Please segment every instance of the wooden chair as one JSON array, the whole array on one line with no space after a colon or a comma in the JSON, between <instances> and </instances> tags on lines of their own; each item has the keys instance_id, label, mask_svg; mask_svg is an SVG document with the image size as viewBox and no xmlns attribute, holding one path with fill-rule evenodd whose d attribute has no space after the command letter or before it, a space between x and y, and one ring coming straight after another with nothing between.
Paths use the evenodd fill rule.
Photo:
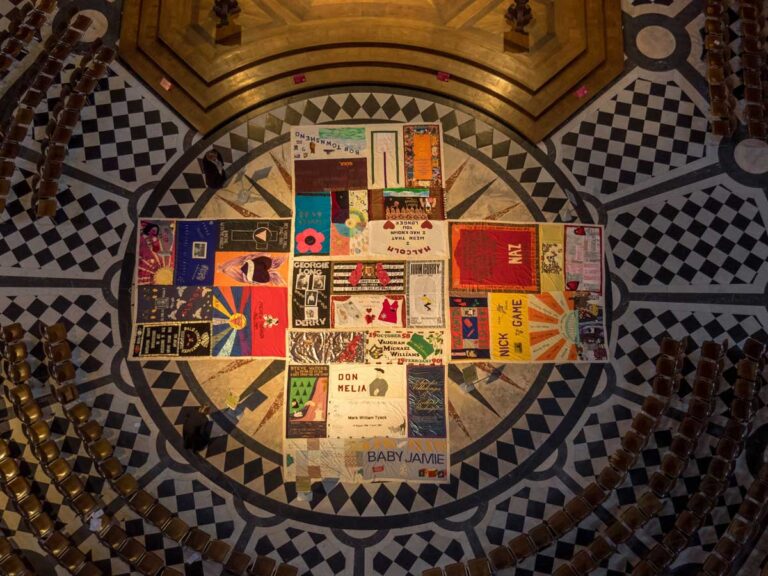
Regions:
<instances>
[{"instance_id":1,"label":"wooden chair","mask_svg":"<svg viewBox=\"0 0 768 576\"><path fill-rule=\"evenodd\" d=\"M90 444L85 444L85 449L94 460L99 461L105 460L112 456L114 448L110 442L103 438L101 438Z\"/></svg>"},{"instance_id":2,"label":"wooden chair","mask_svg":"<svg viewBox=\"0 0 768 576\"><path fill-rule=\"evenodd\" d=\"M161 530L168 538L177 542L182 543L189 532L190 528L184 521L174 515Z\"/></svg>"},{"instance_id":3,"label":"wooden chair","mask_svg":"<svg viewBox=\"0 0 768 576\"><path fill-rule=\"evenodd\" d=\"M277 569L274 576L298 576L298 568L287 564L280 564Z\"/></svg>"},{"instance_id":4,"label":"wooden chair","mask_svg":"<svg viewBox=\"0 0 768 576\"><path fill-rule=\"evenodd\" d=\"M6 345L4 353L6 360L12 364L17 364L26 360L28 355L27 347L23 341L19 341Z\"/></svg>"},{"instance_id":5,"label":"wooden chair","mask_svg":"<svg viewBox=\"0 0 768 576\"><path fill-rule=\"evenodd\" d=\"M124 469L122 465L118 459L113 456L101 462L96 462L96 467L102 476L109 481L111 481L123 475Z\"/></svg>"},{"instance_id":6,"label":"wooden chair","mask_svg":"<svg viewBox=\"0 0 768 576\"><path fill-rule=\"evenodd\" d=\"M203 553L211 539L210 535L196 527L191 527L181 542L181 544L201 554Z\"/></svg>"},{"instance_id":7,"label":"wooden chair","mask_svg":"<svg viewBox=\"0 0 768 576\"><path fill-rule=\"evenodd\" d=\"M129 473L125 473L120 477L112 482L111 484L114 490L123 498L127 499L137 492L139 488L137 480Z\"/></svg>"},{"instance_id":8,"label":"wooden chair","mask_svg":"<svg viewBox=\"0 0 768 576\"><path fill-rule=\"evenodd\" d=\"M221 540L215 539L211 539L206 546L202 553L203 560L210 560L223 565L228 557L232 549L231 545Z\"/></svg>"},{"instance_id":9,"label":"wooden chair","mask_svg":"<svg viewBox=\"0 0 768 576\"><path fill-rule=\"evenodd\" d=\"M76 427L85 424L90 419L91 413L91 409L85 403L81 402L64 411L66 416Z\"/></svg>"},{"instance_id":10,"label":"wooden chair","mask_svg":"<svg viewBox=\"0 0 768 576\"><path fill-rule=\"evenodd\" d=\"M55 200L48 198L40 198L35 205L35 216L39 218L55 218L58 210L58 205Z\"/></svg>"},{"instance_id":11,"label":"wooden chair","mask_svg":"<svg viewBox=\"0 0 768 576\"><path fill-rule=\"evenodd\" d=\"M225 572L235 576L243 576L251 563L252 559L249 555L239 551L235 550L231 552L231 553L224 566Z\"/></svg>"},{"instance_id":12,"label":"wooden chair","mask_svg":"<svg viewBox=\"0 0 768 576\"><path fill-rule=\"evenodd\" d=\"M44 420L36 422L30 426L23 427L24 432L30 443L34 454L37 446L44 450L43 445L49 441L51 433L48 423Z\"/></svg>"},{"instance_id":13,"label":"wooden chair","mask_svg":"<svg viewBox=\"0 0 768 576\"><path fill-rule=\"evenodd\" d=\"M49 372L52 372L52 376L57 386L61 386L66 383L74 381L76 377L76 370L73 363L70 361L64 361L52 367L49 366Z\"/></svg>"},{"instance_id":14,"label":"wooden chair","mask_svg":"<svg viewBox=\"0 0 768 576\"><path fill-rule=\"evenodd\" d=\"M120 547L117 551L120 556L129 564L133 566L139 563L142 558L146 553L146 549L144 545L140 543L137 539L129 537Z\"/></svg>"},{"instance_id":15,"label":"wooden chair","mask_svg":"<svg viewBox=\"0 0 768 576\"><path fill-rule=\"evenodd\" d=\"M101 438L103 433L103 428L100 423L94 420L90 420L76 429L77 435L86 443L92 443Z\"/></svg>"},{"instance_id":16,"label":"wooden chair","mask_svg":"<svg viewBox=\"0 0 768 576\"><path fill-rule=\"evenodd\" d=\"M25 334L24 330L19 323L14 323L6 326L2 328L2 339L6 344L10 344L15 343L19 341L24 338Z\"/></svg>"},{"instance_id":17,"label":"wooden chair","mask_svg":"<svg viewBox=\"0 0 768 576\"><path fill-rule=\"evenodd\" d=\"M154 525L162 531L174 517L169 510L164 506L159 503L151 508L151 509L144 518Z\"/></svg>"},{"instance_id":18,"label":"wooden chair","mask_svg":"<svg viewBox=\"0 0 768 576\"><path fill-rule=\"evenodd\" d=\"M467 576L466 568L464 564L460 562L445 566L444 570L445 576Z\"/></svg>"},{"instance_id":19,"label":"wooden chair","mask_svg":"<svg viewBox=\"0 0 768 576\"><path fill-rule=\"evenodd\" d=\"M157 576L165 567L163 560L158 555L148 550L136 565L137 571L144 576Z\"/></svg>"},{"instance_id":20,"label":"wooden chair","mask_svg":"<svg viewBox=\"0 0 768 576\"><path fill-rule=\"evenodd\" d=\"M492 573L488 559L483 557L484 558L478 558L472 559L467 562L467 570L468 576L491 576Z\"/></svg>"},{"instance_id":21,"label":"wooden chair","mask_svg":"<svg viewBox=\"0 0 768 576\"><path fill-rule=\"evenodd\" d=\"M21 104L26 108L30 109L34 111L40 103L44 97L44 93L38 90L33 87L27 90L21 100Z\"/></svg>"},{"instance_id":22,"label":"wooden chair","mask_svg":"<svg viewBox=\"0 0 768 576\"><path fill-rule=\"evenodd\" d=\"M72 351L68 342L66 340L44 345L44 352L48 360L55 365L66 361L70 361L72 357Z\"/></svg>"}]
</instances>

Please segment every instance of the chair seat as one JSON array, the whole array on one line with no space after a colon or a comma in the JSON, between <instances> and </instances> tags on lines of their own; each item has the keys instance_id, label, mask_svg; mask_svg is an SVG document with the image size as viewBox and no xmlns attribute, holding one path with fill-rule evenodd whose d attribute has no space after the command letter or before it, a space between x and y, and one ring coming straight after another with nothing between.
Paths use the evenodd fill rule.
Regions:
<instances>
[{"instance_id":1,"label":"chair seat","mask_svg":"<svg viewBox=\"0 0 768 576\"><path fill-rule=\"evenodd\" d=\"M77 389L76 385L69 383L54 389L54 391L57 401L63 404L67 404L79 398L79 393Z\"/></svg>"},{"instance_id":2,"label":"chair seat","mask_svg":"<svg viewBox=\"0 0 768 576\"><path fill-rule=\"evenodd\" d=\"M47 466L47 473L57 484L61 482L72 473L71 467L65 459L60 457L52 462Z\"/></svg>"},{"instance_id":3,"label":"chair seat","mask_svg":"<svg viewBox=\"0 0 768 576\"><path fill-rule=\"evenodd\" d=\"M515 565L515 560L508 548L503 544L492 549L489 553L489 558L495 570L499 570L510 567Z\"/></svg>"},{"instance_id":4,"label":"chair seat","mask_svg":"<svg viewBox=\"0 0 768 576\"><path fill-rule=\"evenodd\" d=\"M165 565L162 559L156 554L150 551L145 554L137 565L136 568L139 572L145 576L156 576Z\"/></svg>"},{"instance_id":5,"label":"chair seat","mask_svg":"<svg viewBox=\"0 0 768 576\"><path fill-rule=\"evenodd\" d=\"M276 573L275 571L275 576L298 576L298 568L287 564L282 564L278 566ZM447 571L446 569L446 576L450 576Z\"/></svg>"},{"instance_id":6,"label":"chair seat","mask_svg":"<svg viewBox=\"0 0 768 576\"><path fill-rule=\"evenodd\" d=\"M51 432L48 423L44 420L38 420L38 421L28 426L23 427L25 434L33 446L42 444L50 439Z\"/></svg>"},{"instance_id":7,"label":"chair seat","mask_svg":"<svg viewBox=\"0 0 768 576\"><path fill-rule=\"evenodd\" d=\"M251 556L242 552L235 550L231 554L225 565L225 569L227 572L236 576L241 576L244 574L252 560Z\"/></svg>"},{"instance_id":8,"label":"chair seat","mask_svg":"<svg viewBox=\"0 0 768 576\"><path fill-rule=\"evenodd\" d=\"M125 473L111 484L113 489L125 499L135 493L139 489L137 480L129 473Z\"/></svg>"},{"instance_id":9,"label":"chair seat","mask_svg":"<svg viewBox=\"0 0 768 576\"><path fill-rule=\"evenodd\" d=\"M71 360L72 356L71 348L66 340L61 341L45 347L45 353L48 359L55 364L68 360ZM61 174L47 174L42 177L48 179L58 179ZM57 130L61 129L57 126ZM56 133L54 132L54 138Z\"/></svg>"},{"instance_id":10,"label":"chair seat","mask_svg":"<svg viewBox=\"0 0 768 576\"><path fill-rule=\"evenodd\" d=\"M81 402L66 411L67 418L77 426L82 425L90 419L91 411L89 407Z\"/></svg>"},{"instance_id":11,"label":"chair seat","mask_svg":"<svg viewBox=\"0 0 768 576\"><path fill-rule=\"evenodd\" d=\"M94 420L90 420L76 429L76 432L82 440L88 443L92 443L102 437L103 429L101 425Z\"/></svg>"},{"instance_id":12,"label":"chair seat","mask_svg":"<svg viewBox=\"0 0 768 576\"><path fill-rule=\"evenodd\" d=\"M86 450L94 459L102 461L112 456L114 449L110 442L103 438L101 438L90 444L86 444Z\"/></svg>"},{"instance_id":13,"label":"chair seat","mask_svg":"<svg viewBox=\"0 0 768 576\"><path fill-rule=\"evenodd\" d=\"M57 365L53 370L53 377L59 385L61 385L67 382L74 380L76 376L76 370L73 363L70 361L66 361Z\"/></svg>"},{"instance_id":14,"label":"chair seat","mask_svg":"<svg viewBox=\"0 0 768 576\"><path fill-rule=\"evenodd\" d=\"M71 573L75 573L82 565L86 560L86 558L82 551L75 547L69 547L62 555L59 559L59 563Z\"/></svg>"},{"instance_id":15,"label":"chair seat","mask_svg":"<svg viewBox=\"0 0 768 576\"><path fill-rule=\"evenodd\" d=\"M21 576L29 573L26 567L20 558L16 556L10 556L0 562L0 571L6 576Z\"/></svg>"},{"instance_id":16,"label":"chair seat","mask_svg":"<svg viewBox=\"0 0 768 576\"><path fill-rule=\"evenodd\" d=\"M144 545L134 538L128 538L123 544L118 551L118 554L126 560L130 565L135 565L139 562L146 552Z\"/></svg>"},{"instance_id":17,"label":"chair seat","mask_svg":"<svg viewBox=\"0 0 768 576\"><path fill-rule=\"evenodd\" d=\"M172 517L170 520L162 530L166 536L175 541L181 543L186 536L190 529L188 525L184 521L177 517Z\"/></svg>"},{"instance_id":18,"label":"chair seat","mask_svg":"<svg viewBox=\"0 0 768 576\"><path fill-rule=\"evenodd\" d=\"M15 554L14 549L11 544L9 540L4 537L0 536L0 559L4 559L9 556Z\"/></svg>"},{"instance_id":19,"label":"chair seat","mask_svg":"<svg viewBox=\"0 0 768 576\"><path fill-rule=\"evenodd\" d=\"M2 337L5 342L11 343L16 342L22 339L25 335L25 331L22 327L20 323L16 322L17 323L10 324L2 328ZM31 117L30 120L31 123Z\"/></svg>"},{"instance_id":20,"label":"chair seat","mask_svg":"<svg viewBox=\"0 0 768 576\"><path fill-rule=\"evenodd\" d=\"M275 569L277 562L272 558L265 556L258 556L250 570L249 574L252 576L271 576Z\"/></svg>"},{"instance_id":21,"label":"chair seat","mask_svg":"<svg viewBox=\"0 0 768 576\"><path fill-rule=\"evenodd\" d=\"M64 496L69 499L74 499L85 491L85 486L82 480L75 474L72 474L56 486Z\"/></svg>"},{"instance_id":22,"label":"chair seat","mask_svg":"<svg viewBox=\"0 0 768 576\"><path fill-rule=\"evenodd\" d=\"M60 342L65 341L67 337L67 330L63 323L57 323L50 325L44 325L42 329L43 335L43 341L47 343L54 344Z\"/></svg>"},{"instance_id":23,"label":"chair seat","mask_svg":"<svg viewBox=\"0 0 768 576\"><path fill-rule=\"evenodd\" d=\"M158 503L148 513L145 518L161 530L173 519L173 516L169 510L163 505Z\"/></svg>"},{"instance_id":24,"label":"chair seat","mask_svg":"<svg viewBox=\"0 0 768 576\"><path fill-rule=\"evenodd\" d=\"M231 550L231 545L221 540L215 539L209 542L203 553L203 558L208 559L220 564L224 564L225 561Z\"/></svg>"},{"instance_id":25,"label":"chair seat","mask_svg":"<svg viewBox=\"0 0 768 576\"><path fill-rule=\"evenodd\" d=\"M71 545L69 539L63 534L57 531L44 541L42 543L43 548L56 558L60 557Z\"/></svg>"},{"instance_id":26,"label":"chair seat","mask_svg":"<svg viewBox=\"0 0 768 576\"><path fill-rule=\"evenodd\" d=\"M47 440L39 445L33 446L32 451L41 464L45 465L57 459L60 455L60 451L56 442L52 440Z\"/></svg>"},{"instance_id":27,"label":"chair seat","mask_svg":"<svg viewBox=\"0 0 768 576\"><path fill-rule=\"evenodd\" d=\"M53 199L39 199L36 204L35 213L38 218L48 217L49 218L55 218L58 206L57 201Z\"/></svg>"},{"instance_id":28,"label":"chair seat","mask_svg":"<svg viewBox=\"0 0 768 576\"><path fill-rule=\"evenodd\" d=\"M24 424L29 425L33 424L43 418L42 410L38 404L34 399L32 399L18 409L17 414Z\"/></svg>"},{"instance_id":29,"label":"chair seat","mask_svg":"<svg viewBox=\"0 0 768 576\"><path fill-rule=\"evenodd\" d=\"M156 505L157 501L154 497L143 489L138 489L128 500L128 506L139 515L144 516Z\"/></svg>"},{"instance_id":30,"label":"chair seat","mask_svg":"<svg viewBox=\"0 0 768 576\"><path fill-rule=\"evenodd\" d=\"M17 342L7 344L5 350L5 357L10 363L15 364L27 360L28 352L26 345L22 340ZM13 162L6 161L2 163L0 170L6 170L9 166L12 170L10 175L5 175L4 178L10 178L15 168Z\"/></svg>"},{"instance_id":31,"label":"chair seat","mask_svg":"<svg viewBox=\"0 0 768 576\"><path fill-rule=\"evenodd\" d=\"M99 504L96 500L90 493L84 492L79 495L72 500L72 504L79 516L85 520L89 519L99 507Z\"/></svg>"},{"instance_id":32,"label":"chair seat","mask_svg":"<svg viewBox=\"0 0 768 576\"><path fill-rule=\"evenodd\" d=\"M12 403L16 406L20 406L28 402L33 399L33 396L31 388L28 384L24 383L25 384L20 384L10 389L9 393L11 398Z\"/></svg>"},{"instance_id":33,"label":"chair seat","mask_svg":"<svg viewBox=\"0 0 768 576\"><path fill-rule=\"evenodd\" d=\"M192 527L184 538L183 545L193 550L202 554L211 538L210 535L196 527Z\"/></svg>"},{"instance_id":34,"label":"chair seat","mask_svg":"<svg viewBox=\"0 0 768 576\"><path fill-rule=\"evenodd\" d=\"M29 523L34 533L38 539L43 539L54 531L54 525L52 519L46 514L44 513L29 521Z\"/></svg>"},{"instance_id":35,"label":"chair seat","mask_svg":"<svg viewBox=\"0 0 768 576\"><path fill-rule=\"evenodd\" d=\"M119 460L115 457L111 457L97 464L97 468L104 478L110 481L123 475L124 469Z\"/></svg>"},{"instance_id":36,"label":"chair seat","mask_svg":"<svg viewBox=\"0 0 768 576\"><path fill-rule=\"evenodd\" d=\"M28 381L31 376L31 369L28 362L24 361L19 363L8 366L6 377L14 384L20 384Z\"/></svg>"},{"instance_id":37,"label":"chair seat","mask_svg":"<svg viewBox=\"0 0 768 576\"><path fill-rule=\"evenodd\" d=\"M23 476L18 476L6 484L6 492L12 496L13 500L18 501L27 496L31 493L31 486L28 480Z\"/></svg>"},{"instance_id":38,"label":"chair seat","mask_svg":"<svg viewBox=\"0 0 768 576\"><path fill-rule=\"evenodd\" d=\"M19 511L26 519L30 519L34 518L42 513L42 504L36 495L30 494L15 503Z\"/></svg>"},{"instance_id":39,"label":"chair seat","mask_svg":"<svg viewBox=\"0 0 768 576\"><path fill-rule=\"evenodd\" d=\"M466 576L466 569L463 563L456 563L445 566L445 576Z\"/></svg>"},{"instance_id":40,"label":"chair seat","mask_svg":"<svg viewBox=\"0 0 768 576\"><path fill-rule=\"evenodd\" d=\"M102 542L107 545L110 549L117 550L123 545L128 538L127 533L119 526L115 524L111 524L101 537Z\"/></svg>"}]
</instances>

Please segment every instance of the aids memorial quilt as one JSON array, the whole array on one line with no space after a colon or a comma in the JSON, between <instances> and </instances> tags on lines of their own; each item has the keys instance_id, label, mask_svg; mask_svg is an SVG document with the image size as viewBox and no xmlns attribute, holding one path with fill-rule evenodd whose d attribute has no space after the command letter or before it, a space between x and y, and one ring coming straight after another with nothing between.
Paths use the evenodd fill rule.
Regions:
<instances>
[{"instance_id":1,"label":"aids memorial quilt","mask_svg":"<svg viewBox=\"0 0 768 576\"><path fill-rule=\"evenodd\" d=\"M285 358L286 331L289 324L288 295L290 276L291 221L283 219L245 220L174 220L140 219L137 231L137 257L134 298L135 319L131 352L134 359L172 358L194 359L244 357Z\"/></svg>"},{"instance_id":2,"label":"aids memorial quilt","mask_svg":"<svg viewBox=\"0 0 768 576\"><path fill-rule=\"evenodd\" d=\"M293 241L290 316L285 392L284 478L296 481L298 491L308 491L312 482L322 479L358 482L397 480L444 483L449 477L449 457L445 362L448 357L446 292L449 272L449 228L445 213L440 125L409 125L300 127L292 132L295 228Z\"/></svg>"},{"instance_id":3,"label":"aids memorial quilt","mask_svg":"<svg viewBox=\"0 0 768 576\"><path fill-rule=\"evenodd\" d=\"M447 364L480 362L561 363L607 361L604 282L604 232L601 226L582 224L448 220L446 210L442 131L439 124L346 125L293 127L290 146L292 166L293 207L291 219L191 220L140 218L137 231L132 358L229 359L234 357L284 359L283 450L284 477L305 493L316 480L333 479L349 482L400 480L441 483L449 479L450 459L447 388Z\"/></svg>"},{"instance_id":4,"label":"aids memorial quilt","mask_svg":"<svg viewBox=\"0 0 768 576\"><path fill-rule=\"evenodd\" d=\"M451 340L451 360L456 362L483 359L502 362L601 362L608 360L605 325L603 283L603 229L599 226L523 223L451 222L451 270L449 304Z\"/></svg>"}]
</instances>

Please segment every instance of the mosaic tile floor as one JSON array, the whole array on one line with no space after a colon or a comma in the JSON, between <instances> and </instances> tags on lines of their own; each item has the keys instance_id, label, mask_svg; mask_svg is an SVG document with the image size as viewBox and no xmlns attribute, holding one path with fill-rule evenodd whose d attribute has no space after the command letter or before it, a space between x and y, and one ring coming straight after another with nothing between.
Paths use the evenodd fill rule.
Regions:
<instances>
[{"instance_id":1,"label":"mosaic tile floor","mask_svg":"<svg viewBox=\"0 0 768 576\"><path fill-rule=\"evenodd\" d=\"M269 555L312 575L419 575L424 568L471 558L529 528L589 482L613 450L648 391L657 340L663 335L690 336L686 373L690 378L703 340L729 338L727 378L747 335L767 338L768 314L768 147L740 137L721 147L707 135L705 84L701 71L701 1L624 2L627 62L623 76L536 148L478 111L425 93L384 87L322 90L281 102L265 114L245 117L207 136L197 135L119 63L100 84L71 143L56 222L32 220L30 181L39 151L33 134L25 143L5 216L0 217L0 323L19 322L32 331L38 323L63 321L70 329L82 394L91 402L130 471L180 517L249 552ZM296 124L440 121L445 132L449 214L451 218L555 221L571 210L581 219L606 225L611 304L610 327L612 362L605 366L480 366L486 381L470 394L461 391L455 370L449 392L453 465L450 483L438 486L398 484L316 486L309 502L298 498L293 484L283 483L280 465L281 365L247 360L228 363L125 362L130 329L134 226L138 216L189 217L287 216L291 204L287 156L288 129ZM579 530L520 566L515 574L550 574L622 507L636 500L670 441L669 426L658 432L626 482ZM722 500L672 572L683 574L713 548L746 490L768 443L767 392L763 392L753 437ZM662 515L595 574L623 574L668 529L709 460L727 408L721 399L709 431ZM215 414L212 444L200 455L183 450L180 433L184 414L205 401L221 408L227 393L255 387L238 418L224 409ZM104 503L170 565L191 575L219 573L212 564L185 561L184 551L138 518L107 490ZM65 450L96 492L105 487L57 406L51 407ZM224 156L230 180L222 191L206 190L198 158L212 146ZM4 511L0 524L43 570L49 564L14 512ZM39 471L34 475L77 541L93 540ZM129 574L129 567L93 541L93 558L109 575ZM13 101L16 72L1 84L3 109ZM88 5L113 19L117 3L96 0ZM42 129L59 88L54 87L35 124ZM35 377L43 378L41 346L33 345ZM0 432L17 427L0 405ZM684 384L674 407L684 409L690 388ZM762 546L749 558L751 569L763 562ZM0 0L0 13L8 14L18 2ZM681 413L673 410L666 421L672 426Z\"/></svg>"}]
</instances>

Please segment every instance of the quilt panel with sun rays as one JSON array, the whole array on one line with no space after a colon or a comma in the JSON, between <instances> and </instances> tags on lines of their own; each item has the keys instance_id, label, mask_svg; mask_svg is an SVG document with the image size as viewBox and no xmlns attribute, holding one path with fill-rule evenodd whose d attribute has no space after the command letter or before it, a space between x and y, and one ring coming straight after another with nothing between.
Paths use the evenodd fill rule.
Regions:
<instances>
[{"instance_id":1,"label":"quilt panel with sun rays","mask_svg":"<svg viewBox=\"0 0 768 576\"><path fill-rule=\"evenodd\" d=\"M284 358L288 315L288 294L291 239L291 221L283 219L229 220L175 220L141 219L138 226L134 330L132 352L133 358L224 358L239 357Z\"/></svg>"}]
</instances>

